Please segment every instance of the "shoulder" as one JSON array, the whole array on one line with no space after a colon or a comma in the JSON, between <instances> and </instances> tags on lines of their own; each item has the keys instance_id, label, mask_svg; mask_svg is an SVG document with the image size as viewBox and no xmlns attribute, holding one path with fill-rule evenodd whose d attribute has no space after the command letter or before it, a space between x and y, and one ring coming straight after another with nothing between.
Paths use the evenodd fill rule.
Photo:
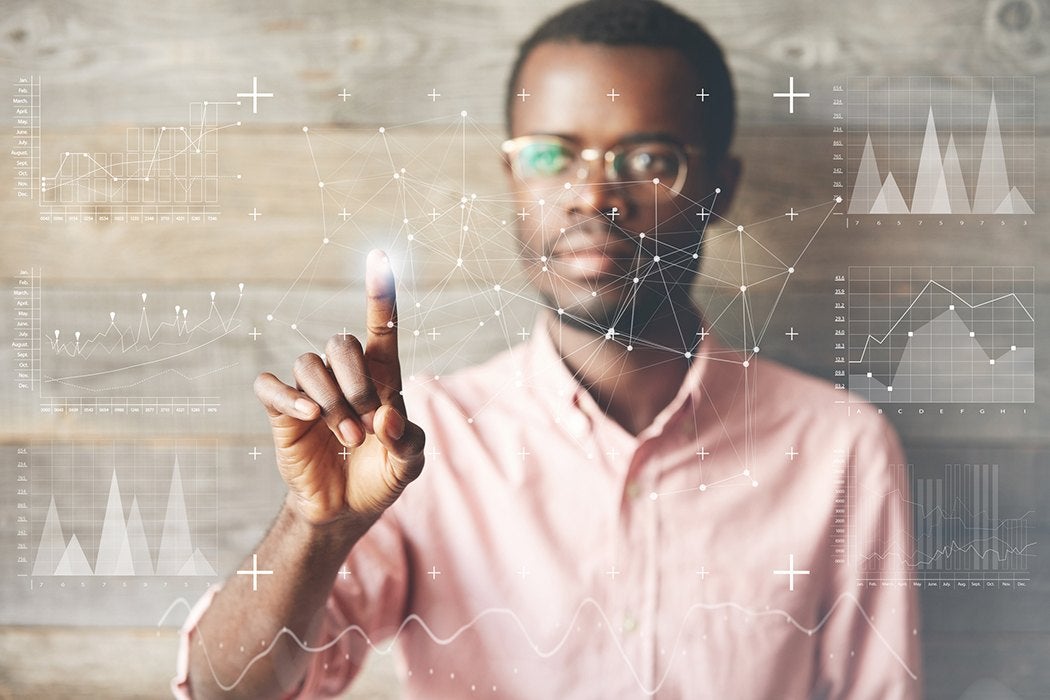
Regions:
<instances>
[{"instance_id":1,"label":"shoulder","mask_svg":"<svg viewBox=\"0 0 1050 700\"><path fill-rule=\"evenodd\" d=\"M807 425L815 434L848 435L852 442L886 442L892 451L897 451L899 447L895 431L883 413L877 406L860 400L835 387L828 381L813 376L771 359L763 358L754 364L755 405L764 422L798 421Z\"/></svg>"}]
</instances>

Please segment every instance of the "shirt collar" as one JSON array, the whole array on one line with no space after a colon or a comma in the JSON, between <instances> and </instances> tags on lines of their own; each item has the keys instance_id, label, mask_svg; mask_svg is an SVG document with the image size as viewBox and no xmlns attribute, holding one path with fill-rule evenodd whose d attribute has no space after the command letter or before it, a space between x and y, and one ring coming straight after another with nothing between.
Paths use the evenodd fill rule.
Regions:
<instances>
[{"instance_id":1,"label":"shirt collar","mask_svg":"<svg viewBox=\"0 0 1050 700\"><path fill-rule=\"evenodd\" d=\"M524 349L525 381L541 402L547 406L557 421L574 411L584 411L593 420L609 420L602 410L574 376L561 357L548 328L546 314L540 313L534 323L532 334ZM662 431L687 405L698 406L702 398L705 384L714 370L713 366L732 357L739 361L737 353L725 347L712 335L707 335L693 353L691 364L675 397L661 410L652 423L637 436L639 440Z\"/></svg>"}]
</instances>

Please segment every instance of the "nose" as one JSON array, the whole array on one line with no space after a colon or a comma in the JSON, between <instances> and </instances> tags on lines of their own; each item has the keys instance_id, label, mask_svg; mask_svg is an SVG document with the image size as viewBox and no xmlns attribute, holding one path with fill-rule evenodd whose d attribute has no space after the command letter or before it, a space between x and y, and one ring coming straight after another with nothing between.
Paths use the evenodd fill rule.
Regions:
<instances>
[{"instance_id":1,"label":"nose","mask_svg":"<svg viewBox=\"0 0 1050 700\"><path fill-rule=\"evenodd\" d=\"M615 224L622 221L630 216L630 206L623 187L615 182L610 182L605 176L599 163L591 163L586 170L586 176L573 185L567 208L569 214L578 219L592 218L600 216Z\"/></svg>"}]
</instances>

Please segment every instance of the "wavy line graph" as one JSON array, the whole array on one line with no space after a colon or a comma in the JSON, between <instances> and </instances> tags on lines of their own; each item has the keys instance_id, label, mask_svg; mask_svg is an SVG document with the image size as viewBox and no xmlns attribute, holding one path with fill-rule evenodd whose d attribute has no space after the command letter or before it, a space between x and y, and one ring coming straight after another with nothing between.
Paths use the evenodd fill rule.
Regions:
<instances>
[{"instance_id":1,"label":"wavy line graph","mask_svg":"<svg viewBox=\"0 0 1050 700\"><path fill-rule=\"evenodd\" d=\"M306 652L319 653L332 648L347 634L356 634L376 653L385 655L393 651L400 636L410 624L418 624L434 644L445 646L451 644L484 619L495 616L506 617L518 629L531 649L541 658L551 658L563 648L585 609L592 608L602 620L602 627L609 635L621 658L633 677L641 692L650 696L657 695L667 680L674 664L669 664L655 685L647 687L619 640L611 631L616 628L600 604L595 599L587 597L578 605L563 636L550 647L544 648L533 639L521 618L509 608L488 608L477 613L474 617L447 636L437 635L419 614L409 614L389 639L381 644L376 644L359 625L349 625L324 644L313 646L307 644L294 632L286 627L282 628L263 649L250 658L238 676L229 682L222 681L216 673L206 642L198 628L202 648L215 681L224 691L232 690L242 681L253 666L272 652L281 637L287 636ZM754 610L733 602L697 603L688 608L682 618L669 658L676 658L688 622L695 613L733 610L754 618L775 618L784 620L800 633L812 636L824 627L838 608L845 605L852 605L881 644L912 680L917 680L917 674L900 655L880 631L857 597L848 592L839 595L820 619L810 627L802 623L789 613L780 609L768 609ZM173 609L180 605L190 606L183 598L172 603L158 622L159 627Z\"/></svg>"}]
</instances>

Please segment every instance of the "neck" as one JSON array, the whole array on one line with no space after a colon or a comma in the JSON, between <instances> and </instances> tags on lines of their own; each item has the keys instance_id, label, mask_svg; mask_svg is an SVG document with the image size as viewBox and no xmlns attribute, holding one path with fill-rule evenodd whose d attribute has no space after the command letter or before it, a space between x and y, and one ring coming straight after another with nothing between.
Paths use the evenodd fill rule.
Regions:
<instances>
[{"instance_id":1,"label":"neck","mask_svg":"<svg viewBox=\"0 0 1050 700\"><path fill-rule=\"evenodd\" d=\"M691 363L684 355L686 351L695 349L701 324L700 312L691 302L676 306L668 305L650 319L643 329L637 330L630 336L617 334L611 340L602 332L559 322L558 316L551 314L547 318L548 330L561 359L604 411L634 436L639 434L677 394Z\"/></svg>"}]
</instances>

